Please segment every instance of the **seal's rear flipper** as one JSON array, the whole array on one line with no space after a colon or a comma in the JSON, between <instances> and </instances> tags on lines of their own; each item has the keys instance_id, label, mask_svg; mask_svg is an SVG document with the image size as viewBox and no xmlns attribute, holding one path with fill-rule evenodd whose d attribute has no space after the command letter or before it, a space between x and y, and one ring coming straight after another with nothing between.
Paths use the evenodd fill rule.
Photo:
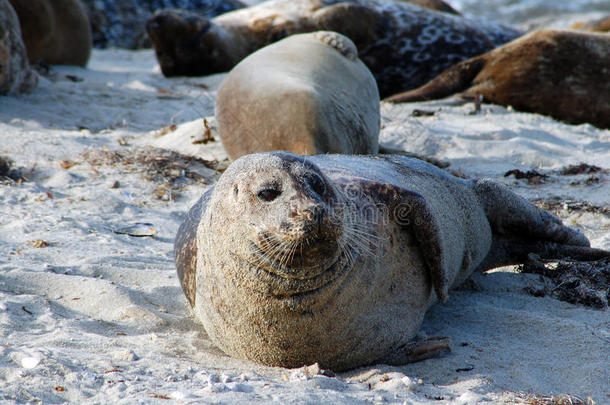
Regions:
<instances>
[{"instance_id":1,"label":"seal's rear flipper","mask_svg":"<svg viewBox=\"0 0 610 405\"><path fill-rule=\"evenodd\" d=\"M482 55L474 58L461 62L445 70L433 79L421 87L394 95L382 100L393 103L412 102L440 99L465 90L471 86L475 78L483 68L486 63Z\"/></svg>"},{"instance_id":2,"label":"seal's rear flipper","mask_svg":"<svg viewBox=\"0 0 610 405\"><path fill-rule=\"evenodd\" d=\"M482 271L500 266L523 263L528 260L528 254L533 253L544 259L559 259L570 258L578 260L595 260L610 256L610 252L598 249L591 248L588 240L580 231L563 225L561 220L539 208L524 198L519 196L511 191L505 186L488 180L478 180L472 183L474 191L485 212L493 233L493 241L488 255L477 269Z\"/></svg>"},{"instance_id":3,"label":"seal's rear flipper","mask_svg":"<svg viewBox=\"0 0 610 405\"><path fill-rule=\"evenodd\" d=\"M424 197L417 193L389 184L371 183L364 189L375 190L375 199L383 206L387 207L390 219L406 229L412 232L417 243L428 272L430 279L438 300L444 303L448 298L449 285L448 276L449 271L447 267L443 249L443 235L439 224Z\"/></svg>"},{"instance_id":4,"label":"seal's rear flipper","mask_svg":"<svg viewBox=\"0 0 610 405\"><path fill-rule=\"evenodd\" d=\"M451 339L448 337L432 337L422 340L415 340L392 350L390 355L380 360L378 362L390 365L402 365L416 362L439 356L443 353L451 351L450 345Z\"/></svg>"}]
</instances>

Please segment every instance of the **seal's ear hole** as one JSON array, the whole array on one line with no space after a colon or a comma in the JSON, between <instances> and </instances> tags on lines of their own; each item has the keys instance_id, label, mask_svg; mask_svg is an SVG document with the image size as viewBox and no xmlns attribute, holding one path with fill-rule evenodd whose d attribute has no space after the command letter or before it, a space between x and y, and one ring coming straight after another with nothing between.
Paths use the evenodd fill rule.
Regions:
<instances>
[{"instance_id":1,"label":"seal's ear hole","mask_svg":"<svg viewBox=\"0 0 610 405\"><path fill-rule=\"evenodd\" d=\"M239 193L239 189L237 185L234 185L233 190L234 197L237 197Z\"/></svg>"},{"instance_id":2,"label":"seal's ear hole","mask_svg":"<svg viewBox=\"0 0 610 405\"><path fill-rule=\"evenodd\" d=\"M275 200L281 193L280 189L274 188L265 188L261 190L260 190L257 195L259 199L263 201L268 202Z\"/></svg>"}]
</instances>

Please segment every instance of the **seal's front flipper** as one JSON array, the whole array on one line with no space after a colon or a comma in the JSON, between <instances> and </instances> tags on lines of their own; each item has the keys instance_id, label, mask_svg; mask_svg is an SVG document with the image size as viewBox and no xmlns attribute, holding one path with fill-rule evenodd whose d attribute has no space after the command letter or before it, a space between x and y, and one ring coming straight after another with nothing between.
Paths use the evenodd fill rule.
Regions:
<instances>
[{"instance_id":1,"label":"seal's front flipper","mask_svg":"<svg viewBox=\"0 0 610 405\"><path fill-rule=\"evenodd\" d=\"M610 252L591 248L588 240L580 231L563 225L562 221L509 190L506 186L487 180L478 180L473 183L474 191L485 212L493 233L492 245L488 255L478 269L485 270L505 265L518 264L527 261L529 253L534 253L545 259L556 259L571 258L579 260L595 260L605 257L610 256Z\"/></svg>"},{"instance_id":2,"label":"seal's front flipper","mask_svg":"<svg viewBox=\"0 0 610 405\"><path fill-rule=\"evenodd\" d=\"M183 290L191 307L194 307L195 303L196 280L195 279L197 263L197 249L196 236L201 217L207 206L214 188L212 187L203 194L203 196L189 210L184 221L180 226L174 244L174 251L175 263L179 280Z\"/></svg>"},{"instance_id":3,"label":"seal's front flipper","mask_svg":"<svg viewBox=\"0 0 610 405\"><path fill-rule=\"evenodd\" d=\"M449 337L433 337L421 340L412 341L393 350L391 354L379 361L379 362L390 365L402 365L416 362L436 357L446 352L450 352L451 350L450 346L451 340Z\"/></svg>"},{"instance_id":4,"label":"seal's front flipper","mask_svg":"<svg viewBox=\"0 0 610 405\"><path fill-rule=\"evenodd\" d=\"M426 84L418 88L394 95L384 99L383 101L394 103L411 102L440 99L465 90L469 88L476 77L485 65L485 61L481 55L474 58L461 62L447 69Z\"/></svg>"},{"instance_id":5,"label":"seal's front flipper","mask_svg":"<svg viewBox=\"0 0 610 405\"><path fill-rule=\"evenodd\" d=\"M443 235L437 219L423 196L417 193L389 184L375 184L367 184L366 189L374 190L375 200L383 206L387 207L389 219L399 225L412 232L417 243L430 277L434 290L439 301L444 302L448 299L449 280L448 271L445 261L443 249Z\"/></svg>"}]
</instances>

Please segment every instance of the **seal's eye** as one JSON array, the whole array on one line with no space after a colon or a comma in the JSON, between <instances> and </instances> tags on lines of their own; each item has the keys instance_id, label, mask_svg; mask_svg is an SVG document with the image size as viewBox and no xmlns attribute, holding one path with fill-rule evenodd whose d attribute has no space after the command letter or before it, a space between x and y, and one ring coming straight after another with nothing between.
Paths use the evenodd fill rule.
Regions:
<instances>
[{"instance_id":1,"label":"seal's eye","mask_svg":"<svg viewBox=\"0 0 610 405\"><path fill-rule=\"evenodd\" d=\"M314 173L310 177L310 181L309 179L310 186L314 192L321 196L325 194L326 190L326 186L322 178L318 175Z\"/></svg>"},{"instance_id":2,"label":"seal's eye","mask_svg":"<svg viewBox=\"0 0 610 405\"><path fill-rule=\"evenodd\" d=\"M260 191L259 191L257 195L259 199L263 201L268 202L272 201L278 197L281 193L279 189L273 188L266 188Z\"/></svg>"}]
</instances>

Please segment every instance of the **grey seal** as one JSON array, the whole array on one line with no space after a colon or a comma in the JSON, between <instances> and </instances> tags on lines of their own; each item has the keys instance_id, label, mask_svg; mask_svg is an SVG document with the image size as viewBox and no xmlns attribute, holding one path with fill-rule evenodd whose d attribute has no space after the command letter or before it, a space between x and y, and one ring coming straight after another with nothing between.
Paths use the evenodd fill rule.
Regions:
<instances>
[{"instance_id":1,"label":"grey seal","mask_svg":"<svg viewBox=\"0 0 610 405\"><path fill-rule=\"evenodd\" d=\"M448 299L448 290L465 280L472 272L524 261L531 251L543 257L574 257L583 259L609 256L609 252L589 248L587 237L500 185L487 180L461 180L423 161L394 155L364 156L342 155L300 156L284 152L247 155L235 161L190 210L175 240L175 261L181 285L191 306L213 342L229 355L272 366L296 367L317 362L323 367L339 371L378 362L400 364L426 357L426 349L411 342L432 302Z\"/></svg>"},{"instance_id":2,"label":"grey seal","mask_svg":"<svg viewBox=\"0 0 610 405\"><path fill-rule=\"evenodd\" d=\"M224 147L232 159L254 152L281 150L302 154L341 153L346 154L373 154L378 152L378 139L380 124L380 112L379 95L375 80L368 68L357 58L357 49L349 38L333 32L322 31L313 33L294 35L263 48L247 57L232 69L219 88L216 100L216 117L220 136Z\"/></svg>"}]
</instances>

